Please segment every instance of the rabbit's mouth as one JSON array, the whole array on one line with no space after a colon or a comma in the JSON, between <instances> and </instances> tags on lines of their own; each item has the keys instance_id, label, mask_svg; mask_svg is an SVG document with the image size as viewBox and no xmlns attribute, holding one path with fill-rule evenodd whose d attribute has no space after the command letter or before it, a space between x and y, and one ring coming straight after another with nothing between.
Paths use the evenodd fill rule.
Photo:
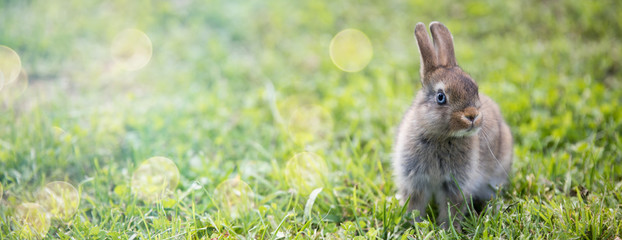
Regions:
<instances>
[{"instance_id":1,"label":"rabbit's mouth","mask_svg":"<svg viewBox=\"0 0 622 240\"><path fill-rule=\"evenodd\" d=\"M469 128L463 129L456 131L451 134L454 137L468 137L476 135L480 130L481 128L480 126L476 126L472 124L471 124Z\"/></svg>"}]
</instances>

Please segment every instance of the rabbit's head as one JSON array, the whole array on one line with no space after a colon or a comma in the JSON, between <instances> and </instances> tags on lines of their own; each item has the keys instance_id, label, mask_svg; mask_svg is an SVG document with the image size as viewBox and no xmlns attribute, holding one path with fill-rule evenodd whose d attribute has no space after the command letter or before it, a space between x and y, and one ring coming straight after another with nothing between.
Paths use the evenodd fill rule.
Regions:
<instances>
[{"instance_id":1,"label":"rabbit's head","mask_svg":"<svg viewBox=\"0 0 622 240\"><path fill-rule=\"evenodd\" d=\"M430 39L423 23L418 23L414 31L421 57L421 66L420 73L422 88L419 96L414 104L419 116L421 127L429 136L440 137L464 137L476 135L482 125L483 115L479 110L481 105L477 85L473 79L457 65L455 57L452 36L448 29L442 23L434 22L429 25L433 38L433 44Z\"/></svg>"}]
</instances>

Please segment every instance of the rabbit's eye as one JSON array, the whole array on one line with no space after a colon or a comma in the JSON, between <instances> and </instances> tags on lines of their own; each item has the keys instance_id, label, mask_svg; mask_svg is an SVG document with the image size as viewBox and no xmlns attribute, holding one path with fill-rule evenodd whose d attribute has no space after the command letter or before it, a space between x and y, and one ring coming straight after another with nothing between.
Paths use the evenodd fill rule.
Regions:
<instances>
[{"instance_id":1,"label":"rabbit's eye","mask_svg":"<svg viewBox=\"0 0 622 240\"><path fill-rule=\"evenodd\" d=\"M444 93L440 91L439 91L436 96L436 102L440 105L446 104L447 100L447 99Z\"/></svg>"}]
</instances>

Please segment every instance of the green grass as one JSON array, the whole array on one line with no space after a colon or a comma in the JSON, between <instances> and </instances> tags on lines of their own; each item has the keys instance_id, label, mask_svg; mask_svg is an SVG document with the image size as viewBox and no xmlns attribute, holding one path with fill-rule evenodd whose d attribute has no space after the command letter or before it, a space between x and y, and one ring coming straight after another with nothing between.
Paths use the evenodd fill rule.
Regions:
<instances>
[{"instance_id":1,"label":"green grass","mask_svg":"<svg viewBox=\"0 0 622 240\"><path fill-rule=\"evenodd\" d=\"M254 1L107 1L99 4L88 1L0 1L0 43L17 51L29 76L29 88L17 99L5 97L0 109L0 182L5 190L0 204L0 239L21 239L13 220L18 204L38 201L37 191L50 181L67 181L79 189L81 201L77 214L67 221L53 220L45 238L76 239L137 239L222 238L240 239L309 238L399 238L403 239L484 238L611 239L622 236L622 20L620 1L448 1ZM458 63L477 80L481 91L497 101L513 133L515 158L509 186L494 201L501 210L464 219L461 233L443 230L428 221L412 225L412 217L393 199L395 188L390 167L394 130L418 88L419 55L412 35L415 23L436 21L444 22L453 33ZM146 204L130 192L132 174L141 162L153 156L165 156L176 162L181 178L170 200ZM109 72L109 47L115 35L126 28L140 28L153 42L153 57L147 66L135 72ZM356 28L368 35L375 53L368 67L357 73L344 73L332 63L328 51L331 38L345 28ZM297 103L313 103L329 112L333 124L322 135L303 145L288 133L286 109L297 108ZM323 189L309 202L309 189L296 188L298 182L287 175L287 163L296 153L310 151L324 158L327 170L320 174ZM222 181L240 178L254 191L246 196L252 203L251 209L235 218L220 206L215 190Z\"/></svg>"}]
</instances>

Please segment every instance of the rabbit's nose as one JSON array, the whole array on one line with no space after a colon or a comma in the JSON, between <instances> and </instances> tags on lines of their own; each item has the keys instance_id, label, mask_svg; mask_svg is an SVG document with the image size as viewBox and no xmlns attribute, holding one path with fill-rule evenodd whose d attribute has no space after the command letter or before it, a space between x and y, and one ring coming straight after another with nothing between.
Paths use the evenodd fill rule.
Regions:
<instances>
[{"instance_id":1,"label":"rabbit's nose","mask_svg":"<svg viewBox=\"0 0 622 240\"><path fill-rule=\"evenodd\" d=\"M470 108L465 109L464 113L464 117L468 119L472 124L478 116L479 114L478 110L473 107L468 107Z\"/></svg>"},{"instance_id":2,"label":"rabbit's nose","mask_svg":"<svg viewBox=\"0 0 622 240\"><path fill-rule=\"evenodd\" d=\"M466 118L472 122L473 122L476 116L472 115L468 115L464 117L466 117Z\"/></svg>"}]
</instances>

